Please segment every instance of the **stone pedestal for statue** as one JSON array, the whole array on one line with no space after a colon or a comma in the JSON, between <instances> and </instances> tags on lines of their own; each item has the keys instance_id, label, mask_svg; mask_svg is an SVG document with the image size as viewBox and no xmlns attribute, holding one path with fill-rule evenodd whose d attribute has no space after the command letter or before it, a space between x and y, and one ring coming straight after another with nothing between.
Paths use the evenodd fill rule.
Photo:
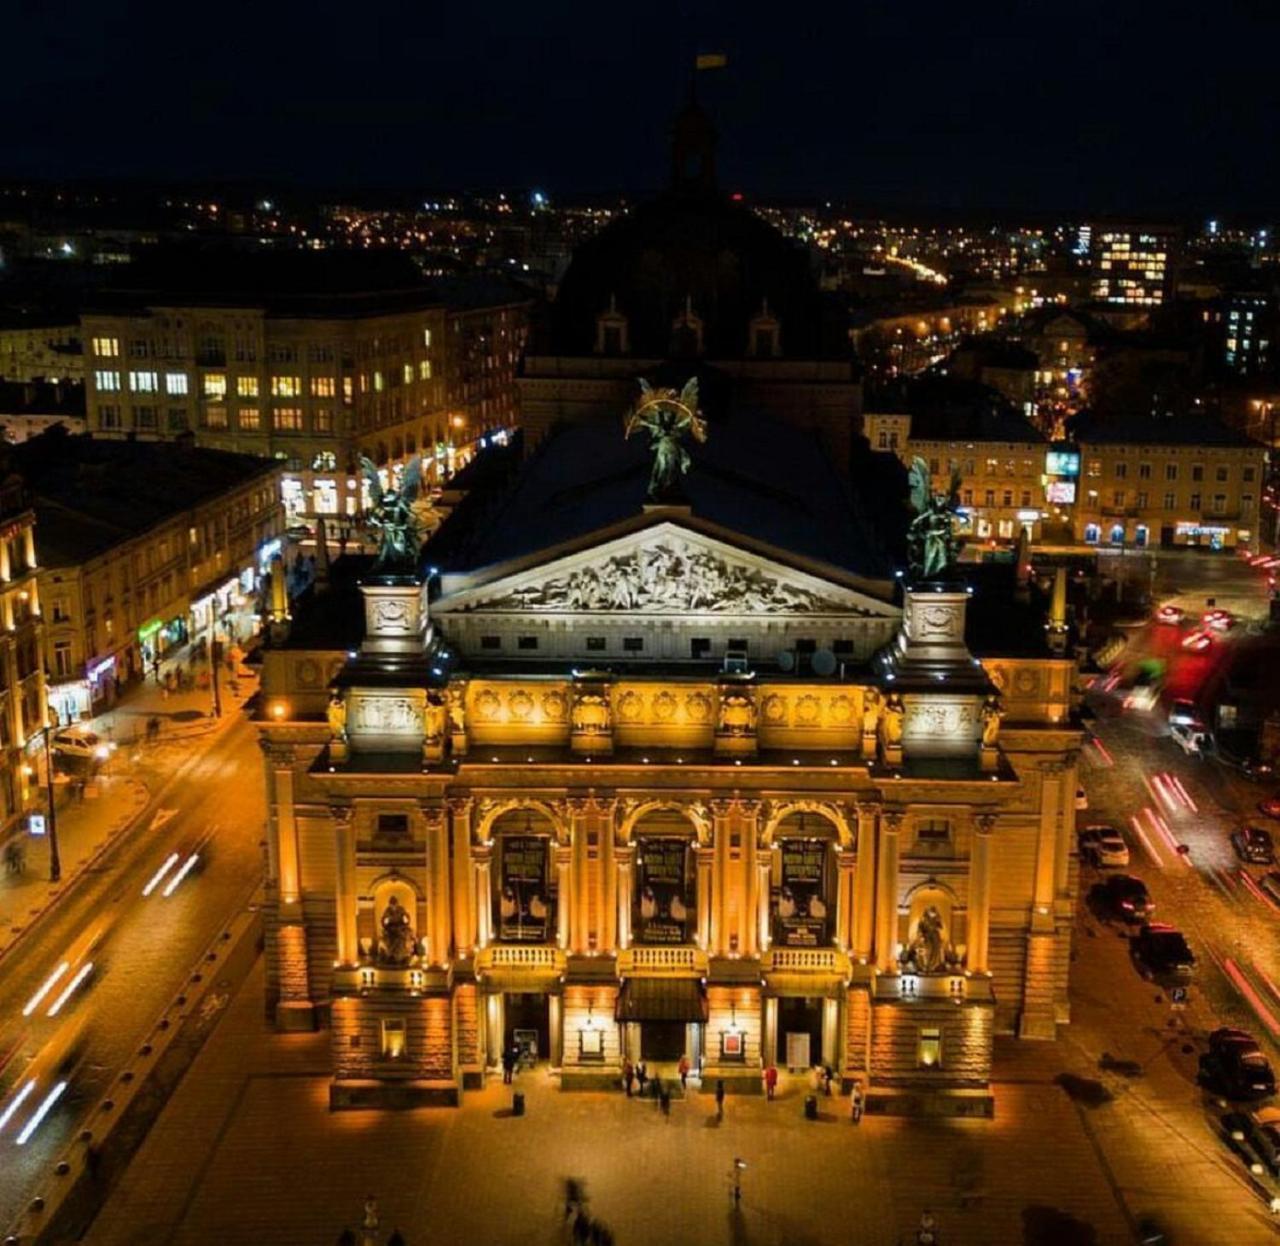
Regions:
<instances>
[{"instance_id":1,"label":"stone pedestal for statue","mask_svg":"<svg viewBox=\"0 0 1280 1246\"><path fill-rule=\"evenodd\" d=\"M714 740L714 751L717 756L743 757L754 756L758 750L758 709L753 685L741 682L723 683L719 690L717 724Z\"/></svg>"},{"instance_id":2,"label":"stone pedestal for statue","mask_svg":"<svg viewBox=\"0 0 1280 1246\"><path fill-rule=\"evenodd\" d=\"M570 747L573 753L583 755L604 755L613 753L613 719L609 683L601 679L578 679L574 684L571 717Z\"/></svg>"},{"instance_id":3,"label":"stone pedestal for statue","mask_svg":"<svg viewBox=\"0 0 1280 1246\"><path fill-rule=\"evenodd\" d=\"M373 579L361 585L365 608L366 630L361 652L381 654L422 654L429 639L429 623L426 602L426 587L414 577Z\"/></svg>"},{"instance_id":4,"label":"stone pedestal for statue","mask_svg":"<svg viewBox=\"0 0 1280 1246\"><path fill-rule=\"evenodd\" d=\"M999 754L998 749L993 746L982 745L980 749L980 762L981 768L985 771L994 771L998 769L999 761Z\"/></svg>"},{"instance_id":5,"label":"stone pedestal for statue","mask_svg":"<svg viewBox=\"0 0 1280 1246\"><path fill-rule=\"evenodd\" d=\"M349 743L345 737L339 738L330 739L329 753L330 760L334 762L344 762L348 760L350 755Z\"/></svg>"}]
</instances>

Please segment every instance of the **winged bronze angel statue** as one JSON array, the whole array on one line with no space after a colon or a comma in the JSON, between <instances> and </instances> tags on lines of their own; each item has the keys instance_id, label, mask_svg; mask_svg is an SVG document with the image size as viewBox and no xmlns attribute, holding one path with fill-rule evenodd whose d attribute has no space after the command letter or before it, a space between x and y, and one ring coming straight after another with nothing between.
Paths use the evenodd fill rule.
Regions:
<instances>
[{"instance_id":1,"label":"winged bronze angel statue","mask_svg":"<svg viewBox=\"0 0 1280 1246\"><path fill-rule=\"evenodd\" d=\"M927 580L940 576L956 561L958 546L953 529L961 475L953 470L948 493L934 493L929 465L924 459L917 456L913 460L909 473L910 499L915 515L908 528L908 558L913 578Z\"/></svg>"},{"instance_id":2,"label":"winged bronze angel statue","mask_svg":"<svg viewBox=\"0 0 1280 1246\"><path fill-rule=\"evenodd\" d=\"M647 496L654 501L677 491L679 479L691 467L691 458L681 439L687 431L696 441L706 442L706 423L698 407L698 380L693 376L678 393L674 388L653 388L644 378L639 379L640 396L625 420L625 438L638 431L647 431L654 456Z\"/></svg>"},{"instance_id":3,"label":"winged bronze angel statue","mask_svg":"<svg viewBox=\"0 0 1280 1246\"><path fill-rule=\"evenodd\" d=\"M414 508L419 501L423 483L422 460L416 455L405 464L398 487L384 489L375 464L363 455L359 462L368 487L370 506L365 518L371 530L377 534L379 542L378 555L372 570L384 572L411 572L415 570L421 542L421 522Z\"/></svg>"}]
</instances>

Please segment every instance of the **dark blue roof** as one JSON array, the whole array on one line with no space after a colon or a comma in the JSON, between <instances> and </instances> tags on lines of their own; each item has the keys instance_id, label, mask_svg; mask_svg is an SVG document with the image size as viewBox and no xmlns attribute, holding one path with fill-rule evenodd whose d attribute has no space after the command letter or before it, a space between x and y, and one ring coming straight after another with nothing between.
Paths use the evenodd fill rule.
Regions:
<instances>
[{"instance_id":1,"label":"dark blue roof","mask_svg":"<svg viewBox=\"0 0 1280 1246\"><path fill-rule=\"evenodd\" d=\"M835 470L816 437L766 416L737 414L710 423L707 442L688 445L694 465L683 480L683 493L694 517L759 543L875 580L891 578L895 566L890 551L900 546L909 511L866 502L855 480L852 486ZM553 548L642 515L651 461L647 435L624 440L622 416L608 416L560 429L539 447L501 498L483 507L465 507L452 517L426 551L427 559L455 572L475 570Z\"/></svg>"}]
</instances>

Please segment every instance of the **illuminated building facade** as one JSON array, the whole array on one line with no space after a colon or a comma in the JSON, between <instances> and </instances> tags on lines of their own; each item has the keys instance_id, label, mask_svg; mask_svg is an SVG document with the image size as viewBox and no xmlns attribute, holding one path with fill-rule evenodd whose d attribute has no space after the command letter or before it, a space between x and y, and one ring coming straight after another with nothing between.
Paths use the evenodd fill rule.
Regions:
<instances>
[{"instance_id":1,"label":"illuminated building facade","mask_svg":"<svg viewBox=\"0 0 1280 1246\"><path fill-rule=\"evenodd\" d=\"M993 1037L1053 1038L1068 1018L1067 978L1076 891L1074 665L1047 643L1042 611L1022 616L1008 586L989 596L962 583L924 583L900 598L893 557L819 446L776 422L733 416L711 426L675 503L645 502L646 450L608 416L562 429L495 497L464 502L426 548L424 575L345 577L339 562L328 590L300 603L265 650L260 720L269 794L266 912L268 1001L281 1028L329 1027L333 1106L456 1102L516 1045L550 1065L565 1088L617 1085L624 1056L668 1072L687 1055L702 1086L757 1091L763 1068L831 1064L838 1077L868 1084L870 1111L990 1113Z\"/></svg>"},{"instance_id":2,"label":"illuminated building facade","mask_svg":"<svg viewBox=\"0 0 1280 1246\"><path fill-rule=\"evenodd\" d=\"M226 275L201 270L191 288L102 297L100 307L81 318L87 361L87 419L94 436L169 440L190 431L201 446L284 460L283 498L291 523L322 515L339 530L364 511L357 458L363 454L385 469L421 452L432 480L443 480L468 458L486 435L516 423L515 371L527 328L527 299L506 283L481 280L430 284L390 256L325 257L262 271L232 263Z\"/></svg>"},{"instance_id":3,"label":"illuminated building facade","mask_svg":"<svg viewBox=\"0 0 1280 1246\"><path fill-rule=\"evenodd\" d=\"M1091 238L1091 296L1096 302L1137 310L1160 306L1172 300L1176 253L1179 240L1177 231L1166 226L1116 224L1094 226Z\"/></svg>"},{"instance_id":4,"label":"illuminated building facade","mask_svg":"<svg viewBox=\"0 0 1280 1246\"><path fill-rule=\"evenodd\" d=\"M162 658L193 640L244 641L254 631L260 578L282 546L285 521L279 499L280 464L251 457L184 446L119 442L51 434L19 446L12 454L28 483L44 539L38 585L45 610L41 663L49 672L49 703L62 725L91 715L114 701L119 686L154 672Z\"/></svg>"},{"instance_id":5,"label":"illuminated building facade","mask_svg":"<svg viewBox=\"0 0 1280 1246\"><path fill-rule=\"evenodd\" d=\"M1211 548L1257 547L1265 456L1263 445L1209 416L1185 416L1160 420L1096 418L1076 430L1082 475L1073 520L1075 540L1091 545L1196 546Z\"/></svg>"}]
</instances>

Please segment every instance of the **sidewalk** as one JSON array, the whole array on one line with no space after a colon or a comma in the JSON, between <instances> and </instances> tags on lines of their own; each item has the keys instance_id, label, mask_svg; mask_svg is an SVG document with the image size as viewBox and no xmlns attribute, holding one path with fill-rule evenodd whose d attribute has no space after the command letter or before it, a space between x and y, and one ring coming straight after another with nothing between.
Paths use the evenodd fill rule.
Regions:
<instances>
[{"instance_id":1,"label":"sidewalk","mask_svg":"<svg viewBox=\"0 0 1280 1246\"><path fill-rule=\"evenodd\" d=\"M210 718L211 694L207 689L167 695L152 680L131 689L114 708L79 726L119 746L77 800L73 782L57 783L57 829L62 878L58 884L49 883L49 840L20 832L16 840L24 849L25 871L15 876L0 862L0 959L54 899L73 888L80 874L92 865L146 806L152 792L157 791L190 754L191 741L217 733L238 719L244 701L256 691L256 677L239 675L237 695L230 692L230 679L223 688L221 719ZM146 743L146 724L151 717L159 718L160 728L156 743Z\"/></svg>"}]
</instances>

